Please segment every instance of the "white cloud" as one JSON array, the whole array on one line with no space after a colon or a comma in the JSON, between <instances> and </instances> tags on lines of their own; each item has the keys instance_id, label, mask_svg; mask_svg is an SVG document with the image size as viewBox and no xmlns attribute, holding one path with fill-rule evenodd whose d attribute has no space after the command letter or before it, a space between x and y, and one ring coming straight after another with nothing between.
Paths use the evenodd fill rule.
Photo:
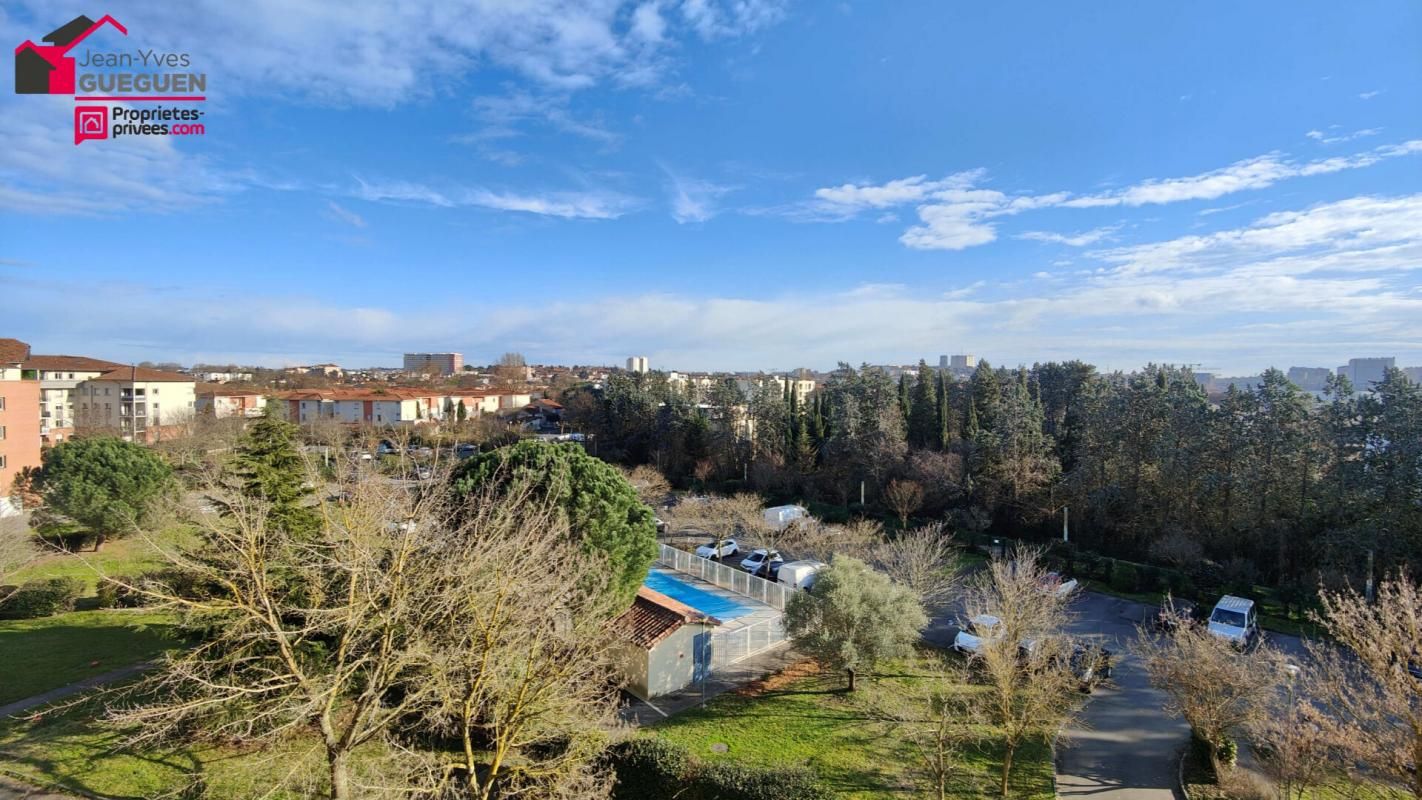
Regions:
<instances>
[{"instance_id":1,"label":"white cloud","mask_svg":"<svg viewBox=\"0 0 1422 800\"><path fill-rule=\"evenodd\" d=\"M1369 100L1383 93L1386 90L1371 90L1359 94L1358 97L1363 100Z\"/></svg>"},{"instance_id":2,"label":"white cloud","mask_svg":"<svg viewBox=\"0 0 1422 800\"><path fill-rule=\"evenodd\" d=\"M531 123L545 125L557 130L607 145L616 144L622 137L597 120L578 118L570 111L570 95L537 95L524 91L515 91L505 95L492 95L476 98L474 102L475 112L485 126L479 131L461 139L467 141L478 141L509 138L521 135L521 126Z\"/></svg>"},{"instance_id":3,"label":"white cloud","mask_svg":"<svg viewBox=\"0 0 1422 800\"><path fill-rule=\"evenodd\" d=\"M1064 234L1042 231L1030 231L1020 234L1015 237L1019 239L1049 243L1061 244L1072 247L1082 247L1093 244L1106 239L1120 229L1119 225L1101 227L1074 234Z\"/></svg>"},{"instance_id":4,"label":"white cloud","mask_svg":"<svg viewBox=\"0 0 1422 800\"><path fill-rule=\"evenodd\" d=\"M1377 135L1381 133L1381 129L1373 128L1365 128L1346 134L1331 134L1316 129L1308 131L1305 136L1322 144L1334 144ZM1339 126L1331 126L1332 129Z\"/></svg>"},{"instance_id":5,"label":"white cloud","mask_svg":"<svg viewBox=\"0 0 1422 800\"><path fill-rule=\"evenodd\" d=\"M837 361L903 362L940 352L945 341L968 342L997 364L1073 357L1126 368L1152 361L1206 361L1242 375L1270 364L1332 364L1363 351L1396 354L1403 363L1422 363L1422 294L1415 289L1422 264L1422 194L1397 197L1363 197L1271 214L1233 230L1090 253L1104 268L1060 273L1018 285L977 283L953 288L892 284L865 285L820 292L796 290L746 297L614 292L568 300L531 297L523 301L422 303L403 308L338 304L310 298L203 289L166 290L130 284L76 285L17 276L0 295L0 315L17 330L54 330L49 347L114 358L149 357L276 363L290 358L364 364L394 363L401 350L440 341L476 362L513 348L537 360L612 364L629 352L648 352L658 366L681 369L831 366ZM235 324L251 334L235 345L230 333ZM166 321L160 334L147 322L157 315Z\"/></svg>"},{"instance_id":6,"label":"white cloud","mask_svg":"<svg viewBox=\"0 0 1422 800\"><path fill-rule=\"evenodd\" d=\"M495 191L484 187L459 187L440 189L418 183L400 181L378 182L357 178L355 187L350 190L351 196L374 202L415 203L443 208L478 207L494 210L524 212L538 215L565 218L616 219L638 206L637 199L617 192L603 190L583 191L558 191L541 194L525 194Z\"/></svg>"},{"instance_id":7,"label":"white cloud","mask_svg":"<svg viewBox=\"0 0 1422 800\"><path fill-rule=\"evenodd\" d=\"M663 40L666 28L666 20L661 16L660 3L656 0L639 5L633 12L631 30L641 40L652 43L659 43Z\"/></svg>"},{"instance_id":8,"label":"white cloud","mask_svg":"<svg viewBox=\"0 0 1422 800\"><path fill-rule=\"evenodd\" d=\"M702 38L711 39L743 35L754 32L780 21L786 12L784 0L702 0L681 0L681 15Z\"/></svg>"}]
</instances>

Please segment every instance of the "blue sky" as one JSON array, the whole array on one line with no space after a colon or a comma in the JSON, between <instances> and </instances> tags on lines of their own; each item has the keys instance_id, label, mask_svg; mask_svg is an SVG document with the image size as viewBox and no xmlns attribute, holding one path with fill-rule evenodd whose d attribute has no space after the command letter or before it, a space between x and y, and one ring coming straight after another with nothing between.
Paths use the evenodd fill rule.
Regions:
<instances>
[{"instance_id":1,"label":"blue sky","mask_svg":"<svg viewBox=\"0 0 1422 800\"><path fill-rule=\"evenodd\" d=\"M826 368L838 361L903 362L968 351L1004 364L1079 357L1113 369L1169 360L1244 374L1271 365L1337 366L1353 356L1396 355L1400 364L1422 364L1422 9L1414 2L813 3L772 0L664 0L564 2L241 3L111 3L105 7L52 1L9 4L0 13L4 41L36 39L77 14L113 14L130 34L100 33L85 43L97 51L154 47L187 53L208 76L206 136L72 143L72 97L0 96L0 328L46 352L189 362L396 364L402 350L460 350L475 364L516 349L535 362L613 363L638 352L660 367L689 369Z\"/></svg>"}]
</instances>

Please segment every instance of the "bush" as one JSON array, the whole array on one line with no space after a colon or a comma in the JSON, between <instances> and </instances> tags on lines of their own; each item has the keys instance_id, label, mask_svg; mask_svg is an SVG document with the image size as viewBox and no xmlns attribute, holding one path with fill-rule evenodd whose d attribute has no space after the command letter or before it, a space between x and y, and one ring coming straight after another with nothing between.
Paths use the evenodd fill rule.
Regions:
<instances>
[{"instance_id":1,"label":"bush","mask_svg":"<svg viewBox=\"0 0 1422 800\"><path fill-rule=\"evenodd\" d=\"M137 608L146 604L148 598L127 586L104 581L99 584L96 594L98 601L97 607L102 609L115 608Z\"/></svg>"},{"instance_id":2,"label":"bush","mask_svg":"<svg viewBox=\"0 0 1422 800\"><path fill-rule=\"evenodd\" d=\"M97 603L96 607L100 609L109 609L118 606L118 586L109 582L103 581L98 586L96 592Z\"/></svg>"},{"instance_id":3,"label":"bush","mask_svg":"<svg viewBox=\"0 0 1422 800\"><path fill-rule=\"evenodd\" d=\"M715 762L703 766L696 770L681 797L691 800L827 800L834 795L806 769L791 767L757 768L733 762Z\"/></svg>"},{"instance_id":4,"label":"bush","mask_svg":"<svg viewBox=\"0 0 1422 800\"><path fill-rule=\"evenodd\" d=\"M1135 565L1127 562L1117 561L1112 567L1109 580L1111 587L1117 591L1124 592L1135 592L1138 584L1138 574Z\"/></svg>"},{"instance_id":5,"label":"bush","mask_svg":"<svg viewBox=\"0 0 1422 800\"><path fill-rule=\"evenodd\" d=\"M614 772L615 782L611 797L615 800L643 800L647 798L677 797L681 800L827 800L834 795L808 769L792 767L759 768L734 762L698 762L683 746L657 738L639 736L614 745L605 750L604 759Z\"/></svg>"},{"instance_id":6,"label":"bush","mask_svg":"<svg viewBox=\"0 0 1422 800\"><path fill-rule=\"evenodd\" d=\"M690 772L692 763L690 754L684 747L661 739L648 737L635 737L611 746L605 753L605 758L615 774L615 783L611 797L615 800L639 800L643 798L670 796L681 786L684 777Z\"/></svg>"},{"instance_id":7,"label":"bush","mask_svg":"<svg viewBox=\"0 0 1422 800\"><path fill-rule=\"evenodd\" d=\"M72 611L78 598L83 594L84 586L78 579L69 577L30 581L24 584L0 605L0 618L11 619L30 619L44 617L66 611Z\"/></svg>"}]
</instances>

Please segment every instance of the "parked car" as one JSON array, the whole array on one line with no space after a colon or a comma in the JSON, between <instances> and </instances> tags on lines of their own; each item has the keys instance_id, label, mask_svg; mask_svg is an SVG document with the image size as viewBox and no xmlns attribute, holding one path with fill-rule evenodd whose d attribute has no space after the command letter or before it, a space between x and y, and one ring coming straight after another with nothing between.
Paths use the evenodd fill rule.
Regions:
<instances>
[{"instance_id":1,"label":"parked car","mask_svg":"<svg viewBox=\"0 0 1422 800\"><path fill-rule=\"evenodd\" d=\"M818 572L826 566L823 562L808 560L798 560L783 563L778 570L777 581L793 589L803 589L808 590L812 587Z\"/></svg>"},{"instance_id":2,"label":"parked car","mask_svg":"<svg viewBox=\"0 0 1422 800\"><path fill-rule=\"evenodd\" d=\"M1111 677L1113 652L1101 646L1093 644L1077 644L1073 649L1070 658L1072 672L1079 682L1081 691L1090 694L1097 685Z\"/></svg>"},{"instance_id":3,"label":"parked car","mask_svg":"<svg viewBox=\"0 0 1422 800\"><path fill-rule=\"evenodd\" d=\"M718 560L737 555L739 551L737 543L734 539L726 539L721 541L718 549L718 543L714 540L697 548L695 554L703 558Z\"/></svg>"},{"instance_id":4,"label":"parked car","mask_svg":"<svg viewBox=\"0 0 1422 800\"><path fill-rule=\"evenodd\" d=\"M465 443L457 445L454 449L454 455L458 458L468 458L474 456L479 452L479 447L475 444Z\"/></svg>"},{"instance_id":5,"label":"parked car","mask_svg":"<svg viewBox=\"0 0 1422 800\"><path fill-rule=\"evenodd\" d=\"M389 440L382 440L377 447L376 452L379 456L394 455L400 451Z\"/></svg>"},{"instance_id":6,"label":"parked car","mask_svg":"<svg viewBox=\"0 0 1422 800\"><path fill-rule=\"evenodd\" d=\"M740 563L741 568L754 575L774 579L784 562L783 558L777 551L762 549L756 549Z\"/></svg>"},{"instance_id":7,"label":"parked car","mask_svg":"<svg viewBox=\"0 0 1422 800\"><path fill-rule=\"evenodd\" d=\"M1069 579L1057 572L1047 572L1039 581L1039 588L1044 592L1064 597L1075 591L1079 586L1079 582L1074 579Z\"/></svg>"},{"instance_id":8,"label":"parked car","mask_svg":"<svg viewBox=\"0 0 1422 800\"><path fill-rule=\"evenodd\" d=\"M1207 624L1209 632L1227 640L1241 648L1249 646L1257 637L1259 632L1254 600L1230 595L1225 595L1217 602L1211 613Z\"/></svg>"},{"instance_id":9,"label":"parked car","mask_svg":"<svg viewBox=\"0 0 1422 800\"><path fill-rule=\"evenodd\" d=\"M995 640L1002 636L1001 621L998 617L987 614L981 614L972 618L956 635L952 647L956 651L966 654L974 654L978 652L985 641Z\"/></svg>"},{"instance_id":10,"label":"parked car","mask_svg":"<svg viewBox=\"0 0 1422 800\"><path fill-rule=\"evenodd\" d=\"M668 530L668 523L659 517L654 516L653 520L657 534L665 534Z\"/></svg>"}]
</instances>

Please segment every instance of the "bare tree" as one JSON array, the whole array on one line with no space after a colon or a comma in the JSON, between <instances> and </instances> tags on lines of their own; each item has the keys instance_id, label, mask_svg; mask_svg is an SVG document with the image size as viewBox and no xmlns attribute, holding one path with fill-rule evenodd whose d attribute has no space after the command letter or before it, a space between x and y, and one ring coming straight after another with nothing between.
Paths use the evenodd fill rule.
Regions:
<instances>
[{"instance_id":1,"label":"bare tree","mask_svg":"<svg viewBox=\"0 0 1422 800\"><path fill-rule=\"evenodd\" d=\"M865 560L872 560L874 550L883 540L883 527L878 522L861 519L842 525L826 524L817 520L798 520L782 534L780 544L803 557L828 562L837 556L848 556Z\"/></svg>"},{"instance_id":2,"label":"bare tree","mask_svg":"<svg viewBox=\"0 0 1422 800\"><path fill-rule=\"evenodd\" d=\"M953 596L958 588L957 553L952 534L943 523L935 523L901 533L875 547L875 563L882 570L914 592L925 606L930 608L941 605Z\"/></svg>"},{"instance_id":3,"label":"bare tree","mask_svg":"<svg viewBox=\"0 0 1422 800\"><path fill-rule=\"evenodd\" d=\"M1019 550L1015 560L996 559L970 583L965 596L964 610L971 619L989 615L998 621L981 632L981 646L970 656L969 665L980 673L986 688L977 702L984 720L996 727L1004 748L999 787L1003 797L1007 797L1015 754L1030 737L1051 735L1071 718L1077 706L1079 683L1073 672L1071 662L1073 643L1062 633L1068 618L1063 596L1040 588L1046 572L1039 550Z\"/></svg>"},{"instance_id":4,"label":"bare tree","mask_svg":"<svg viewBox=\"0 0 1422 800\"><path fill-rule=\"evenodd\" d=\"M1413 672L1422 670L1422 592L1406 573L1400 573L1381 581L1373 604L1356 591L1321 591L1322 611L1314 616L1334 637L1338 645L1307 640L1312 663L1308 682L1310 693L1325 711L1321 717L1342 749L1344 768L1365 764L1368 774L1408 786L1413 796L1422 798L1422 680Z\"/></svg>"},{"instance_id":5,"label":"bare tree","mask_svg":"<svg viewBox=\"0 0 1422 800\"><path fill-rule=\"evenodd\" d=\"M1181 617L1168 620L1169 634L1158 636L1147 630L1140 631L1137 648L1152 683L1168 696L1167 709L1182 714L1196 737L1212 749L1212 756L1217 762L1232 739L1267 713L1285 675L1283 660L1276 651L1261 643L1250 649L1240 649L1229 640L1211 633L1206 626Z\"/></svg>"},{"instance_id":6,"label":"bare tree","mask_svg":"<svg viewBox=\"0 0 1422 800\"><path fill-rule=\"evenodd\" d=\"M894 479L889 483L884 492L885 500L899 518L901 526L906 527L909 517L922 506L924 495L922 486L916 482L908 480Z\"/></svg>"},{"instance_id":7,"label":"bare tree","mask_svg":"<svg viewBox=\"0 0 1422 800\"><path fill-rule=\"evenodd\" d=\"M752 494L744 493L728 497L713 497L683 501L670 509L671 523L675 528L702 530L711 535L718 549L728 540L737 539L742 546L774 546L777 532L765 521L760 497Z\"/></svg>"},{"instance_id":8,"label":"bare tree","mask_svg":"<svg viewBox=\"0 0 1422 800\"><path fill-rule=\"evenodd\" d=\"M1324 785L1335 771L1332 760L1336 748L1331 724L1323 718L1318 707L1298 694L1291 685L1290 691L1282 695L1263 713L1249 723L1247 730L1262 769L1278 788L1281 800L1302 800L1308 790Z\"/></svg>"},{"instance_id":9,"label":"bare tree","mask_svg":"<svg viewBox=\"0 0 1422 800\"><path fill-rule=\"evenodd\" d=\"M515 352L508 352L501 356L493 371L498 380L505 385L518 385L526 382L526 362L522 354Z\"/></svg>"},{"instance_id":10,"label":"bare tree","mask_svg":"<svg viewBox=\"0 0 1422 800\"><path fill-rule=\"evenodd\" d=\"M670 485L665 476L656 468L646 465L640 465L625 471L628 481L636 490L639 498L642 502L655 508L662 504L666 501L671 489Z\"/></svg>"}]
</instances>

